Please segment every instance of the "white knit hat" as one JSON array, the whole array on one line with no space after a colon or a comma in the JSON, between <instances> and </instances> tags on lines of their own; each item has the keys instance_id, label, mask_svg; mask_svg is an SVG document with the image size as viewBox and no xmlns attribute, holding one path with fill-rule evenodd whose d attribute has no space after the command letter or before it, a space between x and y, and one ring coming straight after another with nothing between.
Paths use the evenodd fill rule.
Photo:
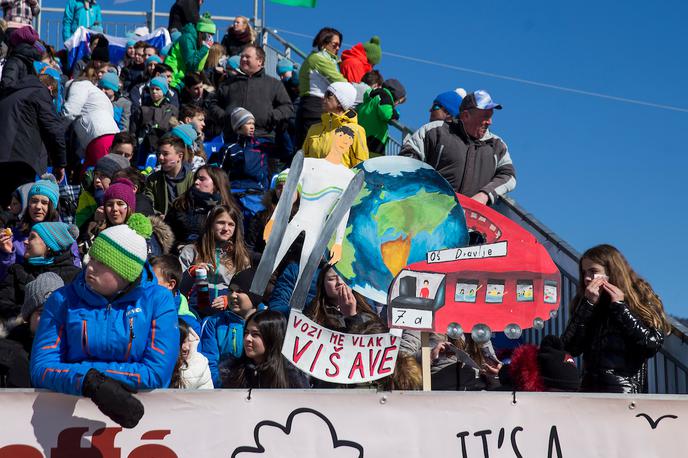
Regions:
<instances>
[{"instance_id":1,"label":"white knit hat","mask_svg":"<svg viewBox=\"0 0 688 458\"><path fill-rule=\"evenodd\" d=\"M336 82L328 85L327 91L332 93L337 99L342 107L345 111L350 109L355 106L356 96L357 93L355 87L351 83L345 82Z\"/></svg>"}]
</instances>

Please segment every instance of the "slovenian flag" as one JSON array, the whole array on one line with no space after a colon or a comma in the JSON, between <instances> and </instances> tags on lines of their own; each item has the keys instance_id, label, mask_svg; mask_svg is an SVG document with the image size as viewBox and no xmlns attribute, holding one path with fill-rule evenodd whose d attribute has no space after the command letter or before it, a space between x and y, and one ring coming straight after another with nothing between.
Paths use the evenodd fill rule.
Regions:
<instances>
[{"instance_id":1,"label":"slovenian flag","mask_svg":"<svg viewBox=\"0 0 688 458\"><path fill-rule=\"evenodd\" d=\"M64 43L68 53L68 68L72 68L75 62L89 54L88 44L91 35L100 33L95 31L87 29L83 27L79 27L73 35ZM109 53L111 63L116 64L120 63L124 58L126 51L126 44L132 38L123 37L119 37L103 34L109 40ZM158 28L151 33L143 36L136 37L137 41L144 41L153 45L159 51L166 46L171 43L171 38L166 28Z\"/></svg>"},{"instance_id":2,"label":"slovenian flag","mask_svg":"<svg viewBox=\"0 0 688 458\"><path fill-rule=\"evenodd\" d=\"M315 8L316 4L316 0L271 0L272 3L276 3L284 5L291 6L311 8Z\"/></svg>"}]
</instances>

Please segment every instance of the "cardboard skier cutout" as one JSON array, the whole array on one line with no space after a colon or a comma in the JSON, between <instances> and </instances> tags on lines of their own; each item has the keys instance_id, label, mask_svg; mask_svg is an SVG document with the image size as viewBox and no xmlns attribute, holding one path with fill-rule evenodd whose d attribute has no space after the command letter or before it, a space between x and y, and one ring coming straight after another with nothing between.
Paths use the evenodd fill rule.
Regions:
<instances>
[{"instance_id":1,"label":"cardboard skier cutout","mask_svg":"<svg viewBox=\"0 0 688 458\"><path fill-rule=\"evenodd\" d=\"M304 241L300 257L299 272L295 289L289 305L298 311L303 309L309 285L324 251L336 228L335 240L330 252L330 263L334 265L341 257L342 242L348 219L349 210L363 183L363 177L342 164L342 158L353 142L353 131L344 126L335 130L330 151L324 159L303 158L303 151L299 151L294 158L285 186L274 213L266 225L263 236L267 243L250 290L257 294L263 294L269 279L298 235L304 232ZM299 209L290 222L288 218L296 190L300 196Z\"/></svg>"}]
</instances>

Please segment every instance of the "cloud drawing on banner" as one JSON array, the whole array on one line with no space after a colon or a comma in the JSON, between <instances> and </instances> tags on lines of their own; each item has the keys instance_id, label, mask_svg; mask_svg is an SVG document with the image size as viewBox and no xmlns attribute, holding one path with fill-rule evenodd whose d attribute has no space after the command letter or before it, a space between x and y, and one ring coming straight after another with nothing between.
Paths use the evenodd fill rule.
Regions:
<instances>
[{"instance_id":1,"label":"cloud drawing on banner","mask_svg":"<svg viewBox=\"0 0 688 458\"><path fill-rule=\"evenodd\" d=\"M235 449L231 456L233 458L251 458L255 455L260 455L260 458L277 458L315 456L322 458L363 458L364 454L363 447L358 443L339 439L333 425L328 418L318 411L307 408L300 408L291 412L284 425L268 420L259 422L254 429L255 446L242 446Z\"/></svg>"}]
</instances>

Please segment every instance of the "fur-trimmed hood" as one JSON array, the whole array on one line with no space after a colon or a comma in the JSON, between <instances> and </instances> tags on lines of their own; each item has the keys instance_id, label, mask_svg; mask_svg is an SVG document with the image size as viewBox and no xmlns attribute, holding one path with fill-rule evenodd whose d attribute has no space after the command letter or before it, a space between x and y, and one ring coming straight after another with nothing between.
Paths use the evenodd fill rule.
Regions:
<instances>
[{"instance_id":1,"label":"fur-trimmed hood","mask_svg":"<svg viewBox=\"0 0 688 458\"><path fill-rule=\"evenodd\" d=\"M170 227L166 224L161 216L153 215L148 217L152 225L154 235L157 239L161 247L164 254L169 254L174 245L175 237Z\"/></svg>"}]
</instances>

